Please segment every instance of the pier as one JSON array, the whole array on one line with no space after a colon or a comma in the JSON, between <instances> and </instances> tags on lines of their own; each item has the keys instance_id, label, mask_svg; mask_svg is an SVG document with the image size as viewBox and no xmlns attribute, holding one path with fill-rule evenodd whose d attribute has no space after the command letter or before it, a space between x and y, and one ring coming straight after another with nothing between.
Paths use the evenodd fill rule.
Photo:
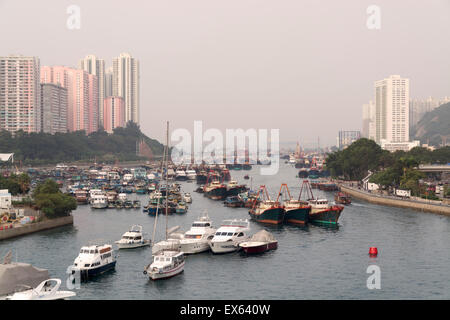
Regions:
<instances>
[{"instance_id":1,"label":"pier","mask_svg":"<svg viewBox=\"0 0 450 320\"><path fill-rule=\"evenodd\" d=\"M56 228L68 225L73 225L73 216L71 215L69 216L63 217L36 222L24 225L20 225L14 224L12 228L9 228L5 230L0 230L0 241L3 240L25 235L34 233L40 231Z\"/></svg>"}]
</instances>

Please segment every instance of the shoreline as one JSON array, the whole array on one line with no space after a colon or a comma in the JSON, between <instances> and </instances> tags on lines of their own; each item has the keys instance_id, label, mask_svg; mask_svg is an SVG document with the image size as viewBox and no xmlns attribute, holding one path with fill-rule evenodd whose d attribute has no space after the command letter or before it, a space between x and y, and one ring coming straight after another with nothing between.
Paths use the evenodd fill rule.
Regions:
<instances>
[{"instance_id":1,"label":"shoreline","mask_svg":"<svg viewBox=\"0 0 450 320\"><path fill-rule=\"evenodd\" d=\"M0 241L9 239L30 234L45 230L47 230L69 225L73 225L73 217L71 214L70 216L62 217L49 220L42 221L20 226L21 227L15 227L0 231Z\"/></svg>"},{"instance_id":2,"label":"shoreline","mask_svg":"<svg viewBox=\"0 0 450 320\"><path fill-rule=\"evenodd\" d=\"M342 184L339 184L340 190L349 194L353 197L367 201L371 203L389 206L412 209L423 212L428 212L441 215L450 216L450 206L444 204L440 205L431 203L422 202L410 200L405 200L385 197L381 195L370 194L366 192L346 186Z\"/></svg>"}]
</instances>

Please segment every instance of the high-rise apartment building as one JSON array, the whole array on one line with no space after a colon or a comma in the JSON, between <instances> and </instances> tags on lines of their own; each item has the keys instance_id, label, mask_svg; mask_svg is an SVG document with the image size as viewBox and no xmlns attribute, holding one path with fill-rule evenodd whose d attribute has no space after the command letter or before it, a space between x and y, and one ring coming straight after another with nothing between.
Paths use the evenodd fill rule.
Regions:
<instances>
[{"instance_id":1,"label":"high-rise apartment building","mask_svg":"<svg viewBox=\"0 0 450 320\"><path fill-rule=\"evenodd\" d=\"M104 102L104 120L103 127L108 133L112 133L114 128L120 127L124 127L126 123L125 120L125 103L123 97L116 97L112 96L106 98Z\"/></svg>"},{"instance_id":2,"label":"high-rise apartment building","mask_svg":"<svg viewBox=\"0 0 450 320\"><path fill-rule=\"evenodd\" d=\"M108 68L107 68L105 72L105 98L108 97L113 96L113 68L112 66Z\"/></svg>"},{"instance_id":3,"label":"high-rise apartment building","mask_svg":"<svg viewBox=\"0 0 450 320\"><path fill-rule=\"evenodd\" d=\"M367 104L363 104L363 116L362 137L370 139L375 140L376 118L376 113L375 106L373 101L371 101Z\"/></svg>"},{"instance_id":4,"label":"high-rise apartment building","mask_svg":"<svg viewBox=\"0 0 450 320\"><path fill-rule=\"evenodd\" d=\"M349 146L354 142L361 138L361 134L360 131L339 131L338 141L337 139L338 144L337 147L342 150L343 149Z\"/></svg>"},{"instance_id":5,"label":"high-rise apartment building","mask_svg":"<svg viewBox=\"0 0 450 320\"><path fill-rule=\"evenodd\" d=\"M106 97L105 66L105 62L103 59L99 59L94 55L88 55L83 59L79 60L78 68L83 70L97 77L98 99L98 104L97 104L99 108L98 113L99 125L103 125L103 110L104 98Z\"/></svg>"},{"instance_id":6,"label":"high-rise apartment building","mask_svg":"<svg viewBox=\"0 0 450 320\"><path fill-rule=\"evenodd\" d=\"M41 90L39 81L40 77L40 61L38 57L29 57L18 55L12 55L8 56L0 57L0 129L15 132L19 130L23 130L27 132L39 132L41 129L41 100L40 96Z\"/></svg>"},{"instance_id":7,"label":"high-rise apartment building","mask_svg":"<svg viewBox=\"0 0 450 320\"><path fill-rule=\"evenodd\" d=\"M125 122L132 121L139 124L139 96L140 92L139 85L140 81L139 76L139 61L127 53L123 53L118 57L113 59L113 96L118 96L123 98L125 103Z\"/></svg>"},{"instance_id":8,"label":"high-rise apartment building","mask_svg":"<svg viewBox=\"0 0 450 320\"><path fill-rule=\"evenodd\" d=\"M409 119L410 129L418 123L426 113L432 111L443 104L450 102L450 97L446 97L438 99L431 97L426 98L428 99L411 99L409 107Z\"/></svg>"},{"instance_id":9,"label":"high-rise apartment building","mask_svg":"<svg viewBox=\"0 0 450 320\"><path fill-rule=\"evenodd\" d=\"M381 80L375 82L375 111L376 115L375 119L376 127L375 141L380 144L382 140L398 143L399 142L409 142L409 79L402 78L398 75L393 75L388 78Z\"/></svg>"},{"instance_id":10,"label":"high-rise apartment building","mask_svg":"<svg viewBox=\"0 0 450 320\"><path fill-rule=\"evenodd\" d=\"M43 83L41 86L41 104L42 108L41 115L41 128L43 132L53 134L58 132L63 133L67 132L67 117L68 95L68 90L61 86L50 83Z\"/></svg>"},{"instance_id":11,"label":"high-rise apartment building","mask_svg":"<svg viewBox=\"0 0 450 320\"><path fill-rule=\"evenodd\" d=\"M51 83L59 85L67 89L68 93L67 122L68 130L71 131L85 130L88 134L98 130L98 98L97 77L83 70L70 68L63 66L43 66L41 69L41 83Z\"/></svg>"}]
</instances>

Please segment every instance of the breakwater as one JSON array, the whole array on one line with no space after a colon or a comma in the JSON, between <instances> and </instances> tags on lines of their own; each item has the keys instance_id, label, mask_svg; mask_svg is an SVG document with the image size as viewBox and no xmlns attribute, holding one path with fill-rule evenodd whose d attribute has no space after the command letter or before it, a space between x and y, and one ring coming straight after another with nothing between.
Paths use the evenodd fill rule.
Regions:
<instances>
[{"instance_id":1,"label":"breakwater","mask_svg":"<svg viewBox=\"0 0 450 320\"><path fill-rule=\"evenodd\" d=\"M414 209L419 211L428 212L450 216L450 206L443 204L436 204L420 201L404 199L397 199L373 194L363 191L348 187L344 185L340 184L341 190L349 194L353 197L367 201L371 203L389 206L393 206L397 207Z\"/></svg>"},{"instance_id":2,"label":"breakwater","mask_svg":"<svg viewBox=\"0 0 450 320\"><path fill-rule=\"evenodd\" d=\"M69 225L73 225L73 216L66 216L68 217L63 217L32 223L24 225L16 226L12 228L9 228L5 230L0 230L0 241L3 240L33 233L44 230L51 229L63 226Z\"/></svg>"}]
</instances>

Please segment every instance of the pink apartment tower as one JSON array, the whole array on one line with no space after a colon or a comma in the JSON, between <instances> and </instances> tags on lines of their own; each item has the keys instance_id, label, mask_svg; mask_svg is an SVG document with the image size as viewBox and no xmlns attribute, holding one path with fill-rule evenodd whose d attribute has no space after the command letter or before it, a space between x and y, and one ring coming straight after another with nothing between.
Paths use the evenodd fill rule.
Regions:
<instances>
[{"instance_id":1,"label":"pink apartment tower","mask_svg":"<svg viewBox=\"0 0 450 320\"><path fill-rule=\"evenodd\" d=\"M84 130L89 134L98 130L98 84L96 76L89 73L83 70L75 69L63 66L42 66L40 75L41 83L52 83L67 89L68 102L67 107L67 127L69 131L75 131Z\"/></svg>"}]
</instances>

